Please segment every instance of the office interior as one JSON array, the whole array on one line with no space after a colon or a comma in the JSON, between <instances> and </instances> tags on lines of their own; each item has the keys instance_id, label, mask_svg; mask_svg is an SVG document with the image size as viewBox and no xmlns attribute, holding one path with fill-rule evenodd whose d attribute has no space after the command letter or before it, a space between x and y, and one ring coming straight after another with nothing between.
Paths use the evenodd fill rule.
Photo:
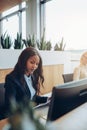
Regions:
<instances>
[{"instance_id":1,"label":"office interior","mask_svg":"<svg viewBox=\"0 0 87 130\"><path fill-rule=\"evenodd\" d=\"M11 0L13 1L2 0L0 6L1 4L0 11L0 35L2 35L2 21L5 19L7 19L15 14L12 11L12 14L5 16L2 15L3 12L13 7L18 5L19 7L19 9L15 13L19 13L19 27L18 29L19 33L23 33L23 27L21 19L23 20L21 13L21 12L25 11L26 13L26 18L25 23L26 21L26 26L24 27L26 31L24 31L23 37L26 38L30 35L29 34L33 35L33 33L36 37L36 38L40 40L43 34L43 33L45 26L45 5L46 3L52 1L50 0ZM40 53L43 61L43 70L45 79L44 88L41 88L41 94L44 95L49 95L51 94L54 87L54 86L58 85L65 84L63 76L63 74L72 74L73 72L74 67L78 65L80 60L80 57L82 53L80 53L78 57L74 57L74 54L68 51L57 51L59 52L39 50ZM87 117L84 115L87 113L86 107L87 109L87 103L83 103L85 104L81 104L81 107L76 107L75 109L64 116L58 119L58 122L57 121L53 121L51 125L52 125L52 127L56 128L56 126L61 130L66 130L67 128L73 130L77 129L81 130L86 127L86 123ZM12 49L6 50L8 54L6 54L5 49L0 48L0 83L4 83L5 81L5 76L10 72L11 72L16 62L18 57L22 50L16 50L16 52L14 52L14 49ZM48 105L45 109L42 108L36 111L36 114L42 114L44 110L45 111L48 112ZM41 122L46 124L46 121L47 115L43 115L41 119ZM2 126L3 126L7 124L7 120L1 120L0 126L2 130ZM75 125L75 129L74 128L71 120L76 120ZM78 117L77 113L83 115L82 117L82 121L80 121L81 117ZM77 120L80 122L82 122L82 126L78 127L78 123ZM22 3L26 2L26 6L22 7ZM70 120L70 125L68 125L69 123ZM9 51L11 51L11 55L10 53ZM70 128L72 125L72 129ZM49 128L47 129L50 129L50 125ZM6 57L7 55L8 57L8 58ZM8 59L8 61L5 60Z\"/></svg>"}]
</instances>

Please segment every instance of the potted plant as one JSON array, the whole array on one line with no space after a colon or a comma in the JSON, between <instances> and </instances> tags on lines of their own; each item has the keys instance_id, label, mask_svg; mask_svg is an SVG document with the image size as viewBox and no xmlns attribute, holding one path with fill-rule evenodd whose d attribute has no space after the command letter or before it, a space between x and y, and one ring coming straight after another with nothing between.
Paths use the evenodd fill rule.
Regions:
<instances>
[{"instance_id":1,"label":"potted plant","mask_svg":"<svg viewBox=\"0 0 87 130\"><path fill-rule=\"evenodd\" d=\"M22 40L22 34L18 33L17 32L17 36L15 40L14 41L14 49L23 49L24 45L23 41Z\"/></svg>"},{"instance_id":2,"label":"potted plant","mask_svg":"<svg viewBox=\"0 0 87 130\"><path fill-rule=\"evenodd\" d=\"M12 41L10 36L5 32L5 33L1 35L1 47L4 49L10 49L12 45Z\"/></svg>"},{"instance_id":3,"label":"potted plant","mask_svg":"<svg viewBox=\"0 0 87 130\"><path fill-rule=\"evenodd\" d=\"M8 35L4 34L3 36L2 34L2 40L4 44L2 45L5 45L3 50L3 48L1 49L0 50L0 58L1 60L0 69L11 68L13 68L15 64L17 61L18 57L20 54L22 50L24 45L22 39L22 35L18 33L17 32L17 37L13 43L13 44L12 43L10 40L10 37L9 39L10 35L8 38ZM14 45L13 46L12 50L11 48L10 50L11 46L12 45ZM8 59L8 62L5 60Z\"/></svg>"},{"instance_id":4,"label":"potted plant","mask_svg":"<svg viewBox=\"0 0 87 130\"><path fill-rule=\"evenodd\" d=\"M50 41L49 40L46 44L46 50L51 50L52 46Z\"/></svg>"},{"instance_id":5,"label":"potted plant","mask_svg":"<svg viewBox=\"0 0 87 130\"><path fill-rule=\"evenodd\" d=\"M41 38L40 43L38 40L37 42L37 46L39 50L51 50L52 46L51 47L51 42L50 41L46 41L45 38L45 30L44 28L43 35Z\"/></svg>"},{"instance_id":6,"label":"potted plant","mask_svg":"<svg viewBox=\"0 0 87 130\"><path fill-rule=\"evenodd\" d=\"M55 44L54 49L56 51L64 51L66 44L64 44L64 39L62 38L61 42Z\"/></svg>"},{"instance_id":7,"label":"potted plant","mask_svg":"<svg viewBox=\"0 0 87 130\"><path fill-rule=\"evenodd\" d=\"M36 47L36 40L34 35L31 36L30 34L25 41L25 39L22 40L26 47Z\"/></svg>"}]
</instances>

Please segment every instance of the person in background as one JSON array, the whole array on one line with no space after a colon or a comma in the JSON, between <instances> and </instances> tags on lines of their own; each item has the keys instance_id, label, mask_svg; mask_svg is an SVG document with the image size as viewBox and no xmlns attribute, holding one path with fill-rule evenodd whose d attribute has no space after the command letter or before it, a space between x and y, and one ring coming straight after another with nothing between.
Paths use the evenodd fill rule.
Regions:
<instances>
[{"instance_id":1,"label":"person in background","mask_svg":"<svg viewBox=\"0 0 87 130\"><path fill-rule=\"evenodd\" d=\"M10 103L12 98L15 98L15 100L17 103L21 102L25 100L26 101L30 100L36 103L36 104L43 103L47 102L49 99L48 97L43 96L39 96L40 92L40 88L41 86L43 87L44 78L43 73L42 64L42 60L40 55L36 49L32 47L30 47L25 49L21 52L21 53L15 66L12 72L7 75L5 79L5 101L6 107L8 106L9 108Z\"/></svg>"},{"instance_id":2,"label":"person in background","mask_svg":"<svg viewBox=\"0 0 87 130\"><path fill-rule=\"evenodd\" d=\"M81 57L80 60L80 64L74 69L73 76L73 80L79 80L85 78L87 78L87 52L84 52Z\"/></svg>"}]
</instances>

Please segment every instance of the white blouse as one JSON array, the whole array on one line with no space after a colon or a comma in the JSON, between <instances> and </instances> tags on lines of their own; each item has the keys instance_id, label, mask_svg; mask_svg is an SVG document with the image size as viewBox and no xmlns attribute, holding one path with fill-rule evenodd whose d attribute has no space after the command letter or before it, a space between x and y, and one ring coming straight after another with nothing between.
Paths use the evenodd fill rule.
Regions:
<instances>
[{"instance_id":1,"label":"white blouse","mask_svg":"<svg viewBox=\"0 0 87 130\"><path fill-rule=\"evenodd\" d=\"M73 80L77 80L85 78L87 78L87 65L80 65L74 69L73 78Z\"/></svg>"},{"instance_id":2,"label":"white blouse","mask_svg":"<svg viewBox=\"0 0 87 130\"><path fill-rule=\"evenodd\" d=\"M31 95L31 101L33 97L35 94L35 89L33 87L31 76L27 77L29 76L24 75L25 81L26 81L30 91Z\"/></svg>"}]
</instances>

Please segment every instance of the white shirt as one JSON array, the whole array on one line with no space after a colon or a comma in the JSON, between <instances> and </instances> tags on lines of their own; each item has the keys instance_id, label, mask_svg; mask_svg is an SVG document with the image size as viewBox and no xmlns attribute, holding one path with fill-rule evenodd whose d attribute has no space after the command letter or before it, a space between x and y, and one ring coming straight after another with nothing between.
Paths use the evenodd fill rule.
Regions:
<instances>
[{"instance_id":1,"label":"white shirt","mask_svg":"<svg viewBox=\"0 0 87 130\"><path fill-rule=\"evenodd\" d=\"M85 78L87 78L87 65L80 65L74 69L73 78L73 80L77 80Z\"/></svg>"},{"instance_id":2,"label":"white shirt","mask_svg":"<svg viewBox=\"0 0 87 130\"><path fill-rule=\"evenodd\" d=\"M31 100L35 94L35 89L33 87L31 76L27 77L29 76L24 75L25 81L26 81L30 91L31 95Z\"/></svg>"}]
</instances>

